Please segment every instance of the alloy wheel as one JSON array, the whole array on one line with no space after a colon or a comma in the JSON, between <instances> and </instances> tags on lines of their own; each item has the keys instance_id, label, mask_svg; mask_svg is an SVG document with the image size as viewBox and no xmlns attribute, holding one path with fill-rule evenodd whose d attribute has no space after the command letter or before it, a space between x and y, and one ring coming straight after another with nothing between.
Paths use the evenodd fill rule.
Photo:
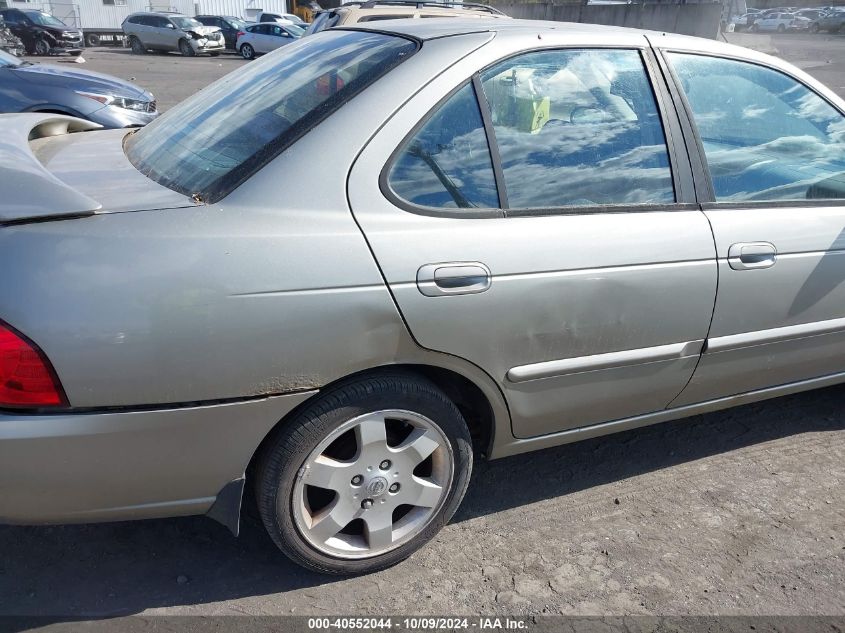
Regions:
<instances>
[{"instance_id":1,"label":"alloy wheel","mask_svg":"<svg viewBox=\"0 0 845 633\"><path fill-rule=\"evenodd\" d=\"M405 410L382 410L356 417L336 429L311 452L300 469L293 490L291 502L294 522L303 539L318 551L338 558L357 559L377 556L400 546L421 532L437 514L448 495L454 473L455 461L451 444L437 425L425 416Z\"/></svg>"}]
</instances>

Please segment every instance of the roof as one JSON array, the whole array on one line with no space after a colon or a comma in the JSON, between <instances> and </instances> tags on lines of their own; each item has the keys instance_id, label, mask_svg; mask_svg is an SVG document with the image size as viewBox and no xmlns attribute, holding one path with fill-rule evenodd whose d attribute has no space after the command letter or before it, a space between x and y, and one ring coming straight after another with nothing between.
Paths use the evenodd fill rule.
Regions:
<instances>
[{"instance_id":1,"label":"roof","mask_svg":"<svg viewBox=\"0 0 845 633\"><path fill-rule=\"evenodd\" d=\"M560 37L571 36L580 40L595 39L596 44L605 44L616 36L621 40L631 41L632 37L647 36L653 45L677 47L694 51L731 53L740 57L770 61L776 59L752 50L711 39L658 31L594 24L539 20L505 19L486 17L454 18L440 20L400 19L344 25L334 28L370 30L413 37L423 41L481 32L490 32L510 37L528 36L536 38L543 33L555 34L548 39L559 41Z\"/></svg>"},{"instance_id":2,"label":"roof","mask_svg":"<svg viewBox=\"0 0 845 633\"><path fill-rule=\"evenodd\" d=\"M338 28L355 28L400 34L426 40L480 32L497 32L513 34L525 34L549 31L607 35L616 32L628 34L648 32L636 29L592 24L548 21L540 20L505 19L486 17L476 17L472 18L451 18L447 20L398 19L386 21L368 22L346 25Z\"/></svg>"}]
</instances>

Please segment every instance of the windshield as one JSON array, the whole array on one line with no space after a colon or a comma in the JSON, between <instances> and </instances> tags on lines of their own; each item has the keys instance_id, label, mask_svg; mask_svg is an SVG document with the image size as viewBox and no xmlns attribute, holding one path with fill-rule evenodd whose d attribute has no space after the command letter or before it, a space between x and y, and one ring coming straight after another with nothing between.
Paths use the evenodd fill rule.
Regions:
<instances>
[{"instance_id":1,"label":"windshield","mask_svg":"<svg viewBox=\"0 0 845 633\"><path fill-rule=\"evenodd\" d=\"M247 26L247 23L241 19L229 17L225 19L233 29L242 30Z\"/></svg>"},{"instance_id":2,"label":"windshield","mask_svg":"<svg viewBox=\"0 0 845 633\"><path fill-rule=\"evenodd\" d=\"M6 68L7 67L17 67L22 65L26 62L2 50L0 50L0 67Z\"/></svg>"},{"instance_id":3,"label":"windshield","mask_svg":"<svg viewBox=\"0 0 845 633\"><path fill-rule=\"evenodd\" d=\"M24 11L25 15L36 24L44 26L52 26L63 27L67 25L62 21L46 13L35 11Z\"/></svg>"},{"instance_id":4,"label":"windshield","mask_svg":"<svg viewBox=\"0 0 845 633\"><path fill-rule=\"evenodd\" d=\"M330 31L314 37L303 38L251 64L242 72L224 77L179 105L149 125L128 136L125 145L126 156L139 171L158 183L187 195L198 194L204 201L213 202L223 197L350 99L414 53L417 44L404 38L363 31Z\"/></svg>"},{"instance_id":5,"label":"windshield","mask_svg":"<svg viewBox=\"0 0 845 633\"><path fill-rule=\"evenodd\" d=\"M301 37L305 33L305 29L302 28L296 25L287 25L283 28L296 37Z\"/></svg>"},{"instance_id":6,"label":"windshield","mask_svg":"<svg viewBox=\"0 0 845 633\"><path fill-rule=\"evenodd\" d=\"M176 24L179 29L192 29L203 26L199 21L192 18L182 17L170 17L171 21Z\"/></svg>"}]
</instances>

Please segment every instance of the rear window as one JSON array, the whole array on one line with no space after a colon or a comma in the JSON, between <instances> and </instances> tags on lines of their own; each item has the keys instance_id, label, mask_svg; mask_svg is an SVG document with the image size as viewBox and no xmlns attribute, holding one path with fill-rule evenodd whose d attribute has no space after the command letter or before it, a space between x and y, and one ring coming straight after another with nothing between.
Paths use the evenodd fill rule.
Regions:
<instances>
[{"instance_id":1,"label":"rear window","mask_svg":"<svg viewBox=\"0 0 845 633\"><path fill-rule=\"evenodd\" d=\"M405 38L361 31L332 31L297 41L251 64L242 72L224 77L179 105L152 123L127 137L125 149L128 158L139 171L160 184L187 195L198 195L207 202L219 200L346 102L415 52L417 44Z\"/></svg>"}]
</instances>

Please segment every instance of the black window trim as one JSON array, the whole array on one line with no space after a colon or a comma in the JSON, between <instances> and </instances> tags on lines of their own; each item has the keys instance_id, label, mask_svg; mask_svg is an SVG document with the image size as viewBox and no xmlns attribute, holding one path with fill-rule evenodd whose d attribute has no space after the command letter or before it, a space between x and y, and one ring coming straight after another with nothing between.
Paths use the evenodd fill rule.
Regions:
<instances>
[{"instance_id":1,"label":"black window trim","mask_svg":"<svg viewBox=\"0 0 845 633\"><path fill-rule=\"evenodd\" d=\"M686 120L687 133L691 141L690 154L693 159L701 164L699 179L705 179L700 189L707 192L701 197L700 204L701 210L724 209L797 208L812 208L841 207L845 206L845 198L778 200L746 200L716 201L712 178L698 127L692 115L692 110L677 74L667 55L673 53L721 59L754 65L779 73L793 80L821 99L845 118L845 111L794 74L786 70L774 67L759 61L725 53L717 53L686 49L678 47L655 47L659 62L666 75L669 89L679 106L679 115Z\"/></svg>"},{"instance_id":2,"label":"black window trim","mask_svg":"<svg viewBox=\"0 0 845 633\"><path fill-rule=\"evenodd\" d=\"M391 153L379 176L379 187L382 193L394 206L413 214L437 217L474 219L563 215L591 215L595 214L688 211L700 209L694 189L695 180L677 111L671 99L663 76L656 71L654 53L648 41L641 45L620 44L544 46L524 49L498 59L478 70L436 103L414 126ZM625 50L638 52L655 101L664 134L675 201L666 203L647 203L599 205L586 205L512 209L507 206L507 193L498 145L492 125L489 106L481 86L480 76L487 70L510 59L528 54L556 50ZM450 98L469 84L472 85L480 110L493 166L493 171L500 203L500 208L442 208L419 205L403 199L392 190L389 183L389 173L408 143Z\"/></svg>"}]
</instances>

